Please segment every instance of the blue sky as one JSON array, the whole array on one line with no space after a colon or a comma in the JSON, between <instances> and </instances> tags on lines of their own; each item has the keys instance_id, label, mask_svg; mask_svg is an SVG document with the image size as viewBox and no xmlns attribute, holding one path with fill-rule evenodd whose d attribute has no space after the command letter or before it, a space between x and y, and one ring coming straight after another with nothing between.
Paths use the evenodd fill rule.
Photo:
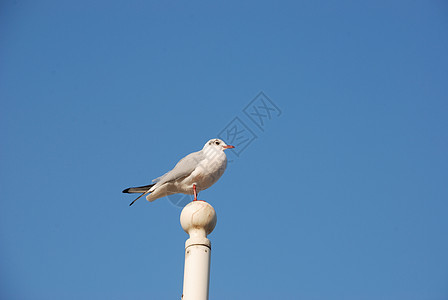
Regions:
<instances>
[{"instance_id":1,"label":"blue sky","mask_svg":"<svg viewBox=\"0 0 448 300\"><path fill-rule=\"evenodd\" d=\"M0 6L0 193L0 287L1 299L179 299L182 287L185 234L179 223L180 208L167 198L150 203L140 200L130 207L131 196L120 193L126 187L145 184L172 168L182 156L200 149L208 139L227 133L236 117L253 135L253 140L237 157L230 149L228 170L216 185L199 195L215 207L219 222L210 237L212 244L210 299L367 299L448 299L448 155L448 7L445 1L214 1L5 1ZM258 128L243 110L261 104L255 97L261 92L279 109Z\"/></svg>"}]
</instances>

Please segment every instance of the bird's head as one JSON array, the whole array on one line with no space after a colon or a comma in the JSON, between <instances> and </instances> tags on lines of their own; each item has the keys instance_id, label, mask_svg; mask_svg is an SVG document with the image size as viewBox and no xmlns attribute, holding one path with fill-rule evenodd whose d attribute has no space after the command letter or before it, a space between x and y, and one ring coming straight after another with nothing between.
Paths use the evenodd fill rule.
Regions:
<instances>
[{"instance_id":1,"label":"bird's head","mask_svg":"<svg viewBox=\"0 0 448 300\"><path fill-rule=\"evenodd\" d=\"M235 148L234 146L230 145L228 145L223 141L220 139L216 138L210 140L204 145L204 149L208 149L210 148L223 151L227 149Z\"/></svg>"}]
</instances>

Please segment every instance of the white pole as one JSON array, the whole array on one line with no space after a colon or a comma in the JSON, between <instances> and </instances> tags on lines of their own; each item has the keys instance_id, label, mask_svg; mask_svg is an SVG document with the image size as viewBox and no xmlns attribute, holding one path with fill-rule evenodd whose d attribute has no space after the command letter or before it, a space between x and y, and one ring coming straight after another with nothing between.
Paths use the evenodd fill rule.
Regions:
<instances>
[{"instance_id":1,"label":"white pole","mask_svg":"<svg viewBox=\"0 0 448 300\"><path fill-rule=\"evenodd\" d=\"M182 300L208 300L210 267L210 259L211 245L210 241L207 237L213 230L216 224L217 220L216 214L214 208L206 202L202 201L193 201L184 207L181 213L180 220L183 229L188 233L190 237L185 244L185 257L184 274L183 291Z\"/></svg>"}]
</instances>

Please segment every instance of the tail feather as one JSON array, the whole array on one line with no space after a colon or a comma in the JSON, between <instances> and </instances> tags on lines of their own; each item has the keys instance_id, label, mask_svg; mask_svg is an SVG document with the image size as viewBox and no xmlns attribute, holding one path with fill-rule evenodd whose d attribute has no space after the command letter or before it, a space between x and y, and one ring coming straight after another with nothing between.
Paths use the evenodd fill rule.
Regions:
<instances>
[{"instance_id":1,"label":"tail feather","mask_svg":"<svg viewBox=\"0 0 448 300\"><path fill-rule=\"evenodd\" d=\"M156 184L145 185L147 186L134 187L128 188L122 191L124 193L142 193L141 195L131 202L129 206L130 206L136 201L144 195L149 193L149 189L155 185Z\"/></svg>"},{"instance_id":2,"label":"tail feather","mask_svg":"<svg viewBox=\"0 0 448 300\"><path fill-rule=\"evenodd\" d=\"M151 187L155 185L156 184L151 184L149 185L137 187L131 187L126 189L121 192L125 193L144 193L148 191Z\"/></svg>"}]
</instances>

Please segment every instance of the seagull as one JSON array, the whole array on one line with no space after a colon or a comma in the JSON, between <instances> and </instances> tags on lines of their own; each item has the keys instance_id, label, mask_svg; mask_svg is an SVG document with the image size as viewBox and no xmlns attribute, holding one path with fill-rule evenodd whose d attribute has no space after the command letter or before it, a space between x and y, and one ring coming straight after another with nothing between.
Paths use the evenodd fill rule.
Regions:
<instances>
[{"instance_id":1,"label":"seagull","mask_svg":"<svg viewBox=\"0 0 448 300\"><path fill-rule=\"evenodd\" d=\"M130 205L146 194L146 199L151 202L159 198L178 193L189 194L194 194L194 201L198 201L197 197L198 193L212 186L223 174L227 165L227 157L223 150L235 148L233 145L228 145L220 139L216 138L208 141L201 150L190 154L181 159L172 170L157 178L152 180L153 184L137 187L131 187L121 191L124 193L143 193L128 205Z\"/></svg>"}]
</instances>

